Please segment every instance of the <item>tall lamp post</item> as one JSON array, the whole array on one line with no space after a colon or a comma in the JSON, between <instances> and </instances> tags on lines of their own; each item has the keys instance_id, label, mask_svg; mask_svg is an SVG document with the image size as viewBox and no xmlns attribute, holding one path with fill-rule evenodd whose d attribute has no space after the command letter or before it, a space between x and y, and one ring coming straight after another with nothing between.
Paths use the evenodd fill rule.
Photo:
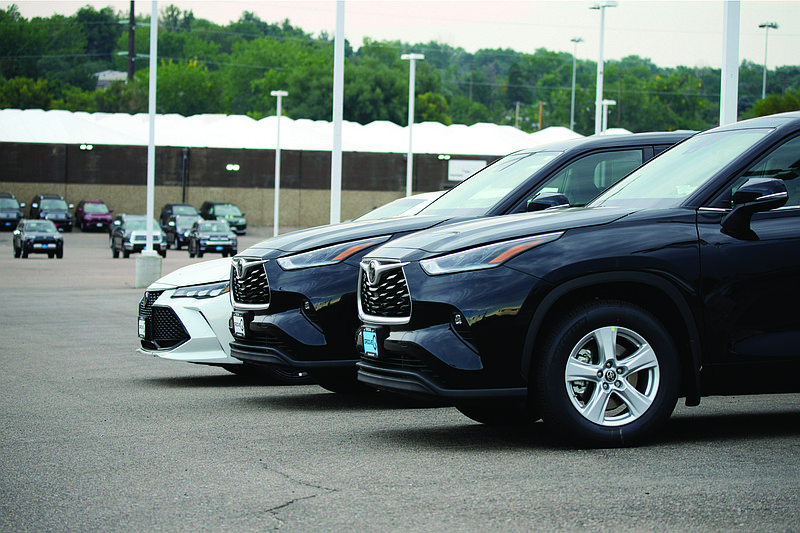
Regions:
<instances>
[{"instance_id":1,"label":"tall lamp post","mask_svg":"<svg viewBox=\"0 0 800 533\"><path fill-rule=\"evenodd\" d=\"M583 38L574 38L570 41L574 43L573 63L572 72L572 87L571 102L570 125L570 130L574 131L575 119L574 121L575 99L576 71L576 61L577 47L578 43L583 42Z\"/></svg>"},{"instance_id":2,"label":"tall lamp post","mask_svg":"<svg viewBox=\"0 0 800 533\"><path fill-rule=\"evenodd\" d=\"M274 197L274 211L273 236L277 236L279 231L279 217L280 195L280 172L281 168L280 135L280 128L282 112L282 96L288 96L288 92L281 90L274 90L270 92L271 96L277 97L277 107L276 111L277 121L276 147L275 162Z\"/></svg>"},{"instance_id":3,"label":"tall lamp post","mask_svg":"<svg viewBox=\"0 0 800 533\"><path fill-rule=\"evenodd\" d=\"M600 10L600 30L599 57L597 65L597 83L595 104L596 108L595 119L595 134L601 133L602 129L602 111L603 89L603 82L604 60L603 56L604 36L604 28L605 8L610 7L616 7L619 3L615 0L605 0L594 5L589 9L595 9Z\"/></svg>"},{"instance_id":4,"label":"tall lamp post","mask_svg":"<svg viewBox=\"0 0 800 533\"><path fill-rule=\"evenodd\" d=\"M765 23L759 24L759 28L765 28L765 57L763 73L762 96L763 100L766 96L766 90L767 68L767 57L768 37L769 29L778 29L778 24L773 22L769 22Z\"/></svg>"},{"instance_id":5,"label":"tall lamp post","mask_svg":"<svg viewBox=\"0 0 800 533\"><path fill-rule=\"evenodd\" d=\"M406 196L411 196L412 192L413 156L412 131L414 119L415 89L415 64L417 60L424 60L424 54L401 54L401 60L410 60L409 83L409 108L408 115L409 143L407 159Z\"/></svg>"}]
</instances>

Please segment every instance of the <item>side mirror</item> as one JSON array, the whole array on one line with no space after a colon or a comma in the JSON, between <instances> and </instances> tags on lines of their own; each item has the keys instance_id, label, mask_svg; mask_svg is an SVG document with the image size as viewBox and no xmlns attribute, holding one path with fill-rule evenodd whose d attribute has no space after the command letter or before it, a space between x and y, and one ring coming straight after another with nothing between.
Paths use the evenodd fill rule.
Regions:
<instances>
[{"instance_id":1,"label":"side mirror","mask_svg":"<svg viewBox=\"0 0 800 533\"><path fill-rule=\"evenodd\" d=\"M561 206L569 206L569 201L566 195L559 193L540 193L528 202L526 210L528 212L534 212Z\"/></svg>"},{"instance_id":2,"label":"side mirror","mask_svg":"<svg viewBox=\"0 0 800 533\"><path fill-rule=\"evenodd\" d=\"M35 208L34 209L38 208L38 203L32 203L31 206L31 208Z\"/></svg>"},{"instance_id":3,"label":"side mirror","mask_svg":"<svg viewBox=\"0 0 800 533\"><path fill-rule=\"evenodd\" d=\"M749 230L751 219L754 213L768 211L784 206L788 199L788 194L784 180L768 178L751 178L742 185L733 195L732 203L733 207L732 211L725 216L721 222L722 227L732 232L741 232Z\"/></svg>"},{"instance_id":4,"label":"side mirror","mask_svg":"<svg viewBox=\"0 0 800 533\"><path fill-rule=\"evenodd\" d=\"M68 204L68 208L70 209L74 209L75 205L73 204Z\"/></svg>"},{"instance_id":5,"label":"side mirror","mask_svg":"<svg viewBox=\"0 0 800 533\"><path fill-rule=\"evenodd\" d=\"M170 227L175 227L175 221L168 221L167 225Z\"/></svg>"}]
</instances>

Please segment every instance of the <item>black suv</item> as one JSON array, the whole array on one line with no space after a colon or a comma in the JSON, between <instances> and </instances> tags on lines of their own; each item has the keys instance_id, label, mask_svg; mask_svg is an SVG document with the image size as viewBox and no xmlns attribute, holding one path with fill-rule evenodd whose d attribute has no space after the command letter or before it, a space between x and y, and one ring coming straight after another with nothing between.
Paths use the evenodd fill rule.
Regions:
<instances>
[{"instance_id":1,"label":"black suv","mask_svg":"<svg viewBox=\"0 0 800 533\"><path fill-rule=\"evenodd\" d=\"M167 203L162 208L160 213L159 222L160 226L166 231L169 219L173 216L198 216L199 214L196 208L190 204L178 203Z\"/></svg>"},{"instance_id":2,"label":"black suv","mask_svg":"<svg viewBox=\"0 0 800 533\"><path fill-rule=\"evenodd\" d=\"M246 233L247 223L244 213L234 204L226 202L205 201L201 206L199 213L204 220L223 220L227 222L231 229L235 233L243 235Z\"/></svg>"},{"instance_id":3,"label":"black suv","mask_svg":"<svg viewBox=\"0 0 800 533\"><path fill-rule=\"evenodd\" d=\"M359 388L355 365L359 358L352 341L359 325L356 301L358 266L362 256L379 245L406 234L467 218L492 217L541 209L564 203L581 206L650 158L691 134L687 132L608 136L562 142L520 151L498 160L434 200L416 216L352 222L319 227L278 236L255 245L233 259L231 291L233 306L231 355L245 362L310 373L327 390L346 392Z\"/></svg>"},{"instance_id":4,"label":"black suv","mask_svg":"<svg viewBox=\"0 0 800 533\"><path fill-rule=\"evenodd\" d=\"M5 229L14 230L19 222L24 216L21 208L25 207L24 203L20 204L12 193L0 192L0 228Z\"/></svg>"},{"instance_id":5,"label":"black suv","mask_svg":"<svg viewBox=\"0 0 800 533\"><path fill-rule=\"evenodd\" d=\"M30 205L28 218L33 219L45 219L53 221L59 231L71 232L73 227L73 216L70 210L74 208L74 204L68 204L61 195L54 194L38 194L33 197Z\"/></svg>"},{"instance_id":6,"label":"black suv","mask_svg":"<svg viewBox=\"0 0 800 533\"><path fill-rule=\"evenodd\" d=\"M583 208L559 208L543 212L450 225L398 239L367 254L362 261L359 285L360 328L356 341L363 360L358 364L361 382L380 389L448 401L474 420L491 423L543 420L578 445L628 445L641 441L666 424L679 396L696 406L702 396L800 391L800 313L796 302L800 301L800 111L745 121L698 134L649 162Z\"/></svg>"}]
</instances>

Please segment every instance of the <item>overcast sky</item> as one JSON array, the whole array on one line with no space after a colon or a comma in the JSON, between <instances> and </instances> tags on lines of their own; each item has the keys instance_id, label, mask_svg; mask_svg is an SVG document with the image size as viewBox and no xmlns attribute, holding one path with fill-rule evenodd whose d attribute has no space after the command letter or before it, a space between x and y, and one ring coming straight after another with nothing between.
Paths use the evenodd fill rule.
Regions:
<instances>
[{"instance_id":1,"label":"overcast sky","mask_svg":"<svg viewBox=\"0 0 800 533\"><path fill-rule=\"evenodd\" d=\"M596 2L581 0L495 0L345 0L345 37L357 48L366 36L376 40L400 40L411 43L437 41L473 52L482 48L510 48L520 52L532 53L538 48L573 53L572 38L580 37L584 41L577 46L577 58L597 61L599 48L600 12L589 8ZM616 60L629 55L645 56L661 67L694 66L720 68L722 60L722 26L723 0L619 0L618 6L606 9L604 57ZM800 1L742 0L741 4L740 57L763 65L765 50L765 30L758 27L762 22L776 22L780 29L769 31L767 63L769 67L800 64ZM255 0L162 0L157 3L159 11L171 4L222 25L237 20L243 11L253 11L264 22L279 22L287 19L295 26L315 35L323 31L333 36L336 23L336 2L332 0L259 1ZM27 0L12 2L2 0L0 7L16 3L23 18L56 14L71 15L87 3L99 8L107 6L127 14L131 1L61 0L57 1ZM152 1L135 0L137 14L150 15Z\"/></svg>"}]
</instances>

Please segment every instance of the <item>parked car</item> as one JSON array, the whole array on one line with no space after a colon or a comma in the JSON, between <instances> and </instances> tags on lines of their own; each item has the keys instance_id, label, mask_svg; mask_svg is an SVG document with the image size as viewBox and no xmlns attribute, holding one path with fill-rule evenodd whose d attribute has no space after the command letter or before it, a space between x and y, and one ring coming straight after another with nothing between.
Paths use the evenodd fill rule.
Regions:
<instances>
[{"instance_id":1,"label":"parked car","mask_svg":"<svg viewBox=\"0 0 800 533\"><path fill-rule=\"evenodd\" d=\"M75 208L74 222L82 231L97 230L109 231L109 228L113 220L112 212L104 202L95 200L81 200Z\"/></svg>"},{"instance_id":2,"label":"parked car","mask_svg":"<svg viewBox=\"0 0 800 533\"><path fill-rule=\"evenodd\" d=\"M74 204L68 204L61 195L54 194L36 194L32 200L29 209L29 219L45 219L53 221L59 231L71 232L73 227L73 216L70 210L74 208Z\"/></svg>"},{"instance_id":3,"label":"parked car","mask_svg":"<svg viewBox=\"0 0 800 533\"><path fill-rule=\"evenodd\" d=\"M112 231L110 239L110 246L112 250L112 257L116 259L122 253L123 258L129 258L130 254L140 252L146 247L147 231L147 218L143 215L120 214L116 216L112 225ZM150 219L152 230L153 249L165 258L167 253L166 240L164 233L154 219Z\"/></svg>"},{"instance_id":4,"label":"parked car","mask_svg":"<svg viewBox=\"0 0 800 533\"><path fill-rule=\"evenodd\" d=\"M581 206L654 155L691 134L686 132L593 137L554 144L517 152L495 162L440 196L415 216L353 222L307 229L271 238L244 251L234 258L232 267L233 331L232 355L246 362L292 368L309 372L321 386L333 391L349 392L360 388L356 374L357 352L352 341L360 324L357 315L356 290L360 258L379 245L406 234L468 218L493 217L539 209L567 202Z\"/></svg>"},{"instance_id":5,"label":"parked car","mask_svg":"<svg viewBox=\"0 0 800 533\"><path fill-rule=\"evenodd\" d=\"M796 376L800 366L800 322L794 310L800 291L800 111L749 120L703 132L649 162L583 208L572 208L450 225L398 239L368 253L360 264L359 311L363 324L357 336L360 381L376 388L452 402L467 416L483 423L542 419L577 445L612 446L636 444L663 427L680 396L697 406L702 396L800 391Z\"/></svg>"},{"instance_id":6,"label":"parked car","mask_svg":"<svg viewBox=\"0 0 800 533\"><path fill-rule=\"evenodd\" d=\"M0 228L5 229L14 230L19 222L24 216L21 209L25 207L24 203L20 204L12 193L4 192L0 192Z\"/></svg>"},{"instance_id":7,"label":"parked car","mask_svg":"<svg viewBox=\"0 0 800 533\"><path fill-rule=\"evenodd\" d=\"M190 257L197 257L202 258L205 253L221 253L223 257L234 256L237 252L238 244L236 235L224 220L207 221L201 220L194 223L188 235L188 252Z\"/></svg>"},{"instance_id":8,"label":"parked car","mask_svg":"<svg viewBox=\"0 0 800 533\"><path fill-rule=\"evenodd\" d=\"M246 233L247 225L245 215L235 204L227 202L206 201L201 206L199 213L205 220L225 220L235 233L243 235Z\"/></svg>"},{"instance_id":9,"label":"parked car","mask_svg":"<svg viewBox=\"0 0 800 533\"><path fill-rule=\"evenodd\" d=\"M163 228L166 236L167 247L174 247L179 251L183 246L188 244L188 236L194 223L203 219L198 215L171 215Z\"/></svg>"},{"instance_id":10,"label":"parked car","mask_svg":"<svg viewBox=\"0 0 800 533\"><path fill-rule=\"evenodd\" d=\"M397 199L375 208L351 220L355 221L372 220L401 216L410 216L418 214L421 210L444 193L446 191L436 191L417 194Z\"/></svg>"},{"instance_id":11,"label":"parked car","mask_svg":"<svg viewBox=\"0 0 800 533\"><path fill-rule=\"evenodd\" d=\"M160 213L159 222L163 230L165 230L170 217L179 215L188 216L198 216L199 214L196 208L190 204L180 203L167 203L162 208Z\"/></svg>"},{"instance_id":12,"label":"parked car","mask_svg":"<svg viewBox=\"0 0 800 533\"><path fill-rule=\"evenodd\" d=\"M27 258L30 253L41 253L46 254L51 258L63 258L63 248L64 242L62 237L54 223L50 220L31 220L23 219L18 224L13 233L13 249L15 258Z\"/></svg>"},{"instance_id":13,"label":"parked car","mask_svg":"<svg viewBox=\"0 0 800 533\"><path fill-rule=\"evenodd\" d=\"M308 375L245 364L239 360L231 357L229 344L232 339L228 326L232 309L229 294L230 259L218 259L194 264L176 270L156 281L147 288L139 305L138 320L138 330L140 341L139 352L165 359L220 367L236 374L265 375L274 381L285 384L302 384L310 382Z\"/></svg>"}]
</instances>

